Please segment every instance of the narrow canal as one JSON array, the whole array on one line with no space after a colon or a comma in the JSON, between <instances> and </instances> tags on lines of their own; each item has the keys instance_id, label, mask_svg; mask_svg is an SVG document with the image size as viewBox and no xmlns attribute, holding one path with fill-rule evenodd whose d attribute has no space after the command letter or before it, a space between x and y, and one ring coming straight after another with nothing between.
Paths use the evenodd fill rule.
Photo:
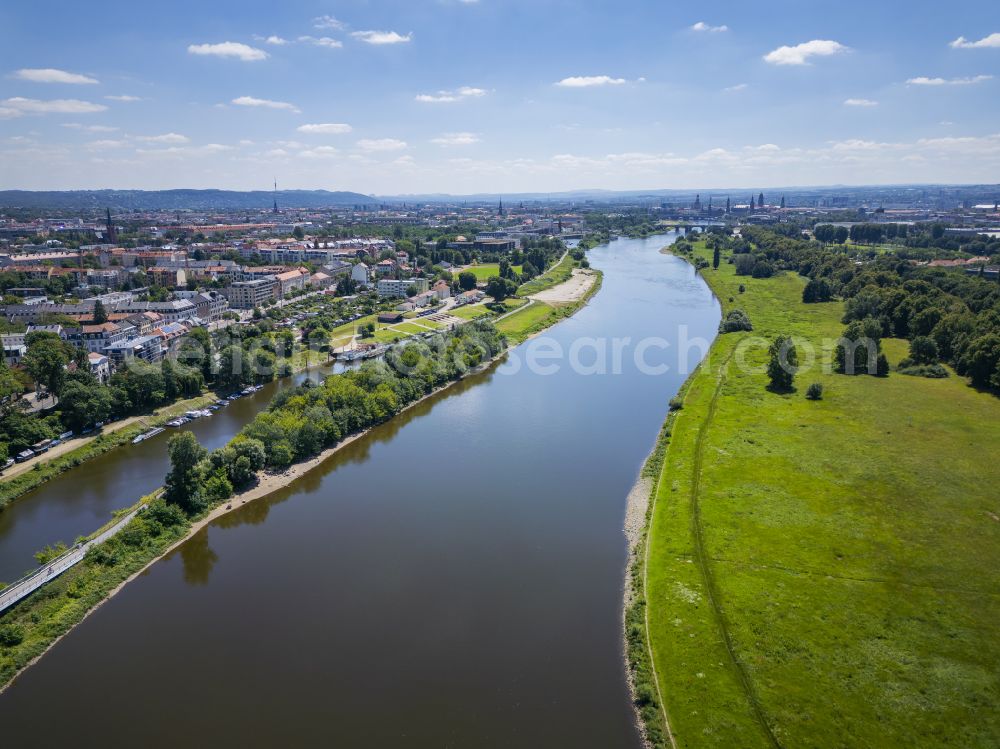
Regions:
<instances>
[{"instance_id":1,"label":"narrow canal","mask_svg":"<svg viewBox=\"0 0 1000 749\"><path fill-rule=\"evenodd\" d=\"M507 363L440 394L350 445L315 471L268 499L238 509L203 531L93 614L0 697L0 726L13 747L40 747L96 742L109 747L200 745L223 747L324 746L367 747L638 747L622 664L621 603L626 546L622 531L626 495L661 426L668 402L685 377L679 358L692 368L703 351L683 341L714 336L720 313L710 291L688 264L657 252L673 235L621 241L590 251L591 263L605 272L603 289L580 313L513 351ZM587 373L597 358L588 344L574 357L553 358L553 346L568 352L585 337L607 341L606 374ZM625 340L619 375L612 354L614 339ZM647 366L637 366L634 353L641 345ZM527 351L535 351L536 367L526 366Z\"/></svg>"}]
</instances>

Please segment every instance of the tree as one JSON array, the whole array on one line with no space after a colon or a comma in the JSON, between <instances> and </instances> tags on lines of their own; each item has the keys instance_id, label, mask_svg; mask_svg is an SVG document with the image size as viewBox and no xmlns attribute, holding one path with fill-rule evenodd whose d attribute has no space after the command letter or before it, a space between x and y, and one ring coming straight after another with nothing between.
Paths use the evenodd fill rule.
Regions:
<instances>
[{"instance_id":1,"label":"tree","mask_svg":"<svg viewBox=\"0 0 1000 749\"><path fill-rule=\"evenodd\" d=\"M301 226L295 226L292 233L294 238L301 241L304 237L304 232Z\"/></svg>"},{"instance_id":2,"label":"tree","mask_svg":"<svg viewBox=\"0 0 1000 749\"><path fill-rule=\"evenodd\" d=\"M806 394L806 398L814 401L822 399L823 391L823 386L819 383L811 383L807 389Z\"/></svg>"},{"instance_id":3,"label":"tree","mask_svg":"<svg viewBox=\"0 0 1000 749\"><path fill-rule=\"evenodd\" d=\"M110 390L91 378L92 382L85 382L78 378L70 379L63 387L60 398L60 406L62 421L67 428L77 432L98 422L106 421L112 413L114 403Z\"/></svg>"},{"instance_id":4,"label":"tree","mask_svg":"<svg viewBox=\"0 0 1000 749\"><path fill-rule=\"evenodd\" d=\"M498 276L493 276L488 279L486 287L486 293L500 303L509 296L516 294L517 287L515 283L509 279L502 278Z\"/></svg>"},{"instance_id":5,"label":"tree","mask_svg":"<svg viewBox=\"0 0 1000 749\"><path fill-rule=\"evenodd\" d=\"M24 366L35 382L41 384L48 390L58 395L65 378L65 368L70 359L65 345L55 333L37 333L26 336L26 342L29 346L28 351L23 360Z\"/></svg>"},{"instance_id":6,"label":"tree","mask_svg":"<svg viewBox=\"0 0 1000 749\"><path fill-rule=\"evenodd\" d=\"M713 269L718 269L721 261L721 253L720 249L717 245L713 250L713 254L712 265Z\"/></svg>"},{"instance_id":7,"label":"tree","mask_svg":"<svg viewBox=\"0 0 1000 749\"><path fill-rule=\"evenodd\" d=\"M916 364L931 364L936 363L939 359L939 350L937 344L933 338L926 336L917 336L910 342L910 357Z\"/></svg>"},{"instance_id":8,"label":"tree","mask_svg":"<svg viewBox=\"0 0 1000 749\"><path fill-rule=\"evenodd\" d=\"M477 283L477 277L472 271L462 271L458 277L460 288L464 291L468 291L474 289Z\"/></svg>"},{"instance_id":9,"label":"tree","mask_svg":"<svg viewBox=\"0 0 1000 749\"><path fill-rule=\"evenodd\" d=\"M200 463L207 455L207 451L198 442L195 436L189 432L182 432L171 437L168 443L168 452L171 468L166 477L164 496L167 503L177 505L190 516L203 508L205 501L201 493L202 474Z\"/></svg>"},{"instance_id":10,"label":"tree","mask_svg":"<svg viewBox=\"0 0 1000 749\"><path fill-rule=\"evenodd\" d=\"M788 392L792 390L794 377L798 369L797 351L791 338L787 336L778 336L769 348L770 359L767 370L771 389L777 392Z\"/></svg>"},{"instance_id":11,"label":"tree","mask_svg":"<svg viewBox=\"0 0 1000 749\"><path fill-rule=\"evenodd\" d=\"M107 322L108 318L107 312L103 304L100 300L96 300L93 309L93 323L99 325Z\"/></svg>"},{"instance_id":12,"label":"tree","mask_svg":"<svg viewBox=\"0 0 1000 749\"><path fill-rule=\"evenodd\" d=\"M811 279L803 289L802 300L805 303L830 302L833 296L833 290L829 281L823 277L819 279Z\"/></svg>"}]
</instances>

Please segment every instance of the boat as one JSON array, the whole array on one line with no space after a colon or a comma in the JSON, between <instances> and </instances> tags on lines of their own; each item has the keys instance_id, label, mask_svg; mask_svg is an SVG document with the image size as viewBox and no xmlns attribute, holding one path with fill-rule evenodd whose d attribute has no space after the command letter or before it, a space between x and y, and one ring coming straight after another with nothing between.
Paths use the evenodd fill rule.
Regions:
<instances>
[{"instance_id":1,"label":"boat","mask_svg":"<svg viewBox=\"0 0 1000 749\"><path fill-rule=\"evenodd\" d=\"M178 428L189 422L186 418L178 418L167 422L165 425L174 428Z\"/></svg>"},{"instance_id":2,"label":"boat","mask_svg":"<svg viewBox=\"0 0 1000 749\"><path fill-rule=\"evenodd\" d=\"M157 427L147 432L139 435L135 437L132 441L133 444L137 444L143 441L151 438L163 432L165 428L161 427Z\"/></svg>"}]
</instances>

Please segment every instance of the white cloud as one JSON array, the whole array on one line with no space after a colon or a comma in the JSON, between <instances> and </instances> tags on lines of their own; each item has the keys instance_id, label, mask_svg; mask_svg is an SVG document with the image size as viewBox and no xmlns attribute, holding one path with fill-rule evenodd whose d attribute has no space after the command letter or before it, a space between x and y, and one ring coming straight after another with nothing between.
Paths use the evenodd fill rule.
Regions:
<instances>
[{"instance_id":1,"label":"white cloud","mask_svg":"<svg viewBox=\"0 0 1000 749\"><path fill-rule=\"evenodd\" d=\"M262 40L267 44L275 46L282 46L288 44L288 40L281 37L277 35L270 35Z\"/></svg>"},{"instance_id":2,"label":"white cloud","mask_svg":"<svg viewBox=\"0 0 1000 749\"><path fill-rule=\"evenodd\" d=\"M878 102L873 100L862 98L849 98L844 101L844 106L857 107L874 107L878 106Z\"/></svg>"},{"instance_id":3,"label":"white cloud","mask_svg":"<svg viewBox=\"0 0 1000 749\"><path fill-rule=\"evenodd\" d=\"M699 21L690 27L692 31L700 32L717 33L728 31L728 26L724 25L712 26L703 21Z\"/></svg>"},{"instance_id":4,"label":"white cloud","mask_svg":"<svg viewBox=\"0 0 1000 749\"><path fill-rule=\"evenodd\" d=\"M214 44L193 44L188 46L187 50L190 54L206 56L214 56L226 58L235 58L245 62L265 60L269 57L267 52L242 43L228 41Z\"/></svg>"},{"instance_id":5,"label":"white cloud","mask_svg":"<svg viewBox=\"0 0 1000 749\"><path fill-rule=\"evenodd\" d=\"M363 139L358 141L356 145L360 149L367 152L385 152L401 150L407 148L407 143L401 140L389 138L381 139Z\"/></svg>"},{"instance_id":6,"label":"white cloud","mask_svg":"<svg viewBox=\"0 0 1000 749\"><path fill-rule=\"evenodd\" d=\"M344 44L340 41L329 37L322 37L318 38L310 36L301 36L297 38L299 42L310 44L316 46L336 49L337 48L342 48Z\"/></svg>"},{"instance_id":7,"label":"white cloud","mask_svg":"<svg viewBox=\"0 0 1000 749\"><path fill-rule=\"evenodd\" d=\"M415 97L415 101L426 103L450 103L460 101L467 98L477 98L485 96L488 92L484 89L468 86L464 86L454 90L443 90L439 91L435 94L420 94Z\"/></svg>"},{"instance_id":8,"label":"white cloud","mask_svg":"<svg viewBox=\"0 0 1000 749\"><path fill-rule=\"evenodd\" d=\"M10 107L0 106L0 120L17 118L23 115L23 111Z\"/></svg>"},{"instance_id":9,"label":"white cloud","mask_svg":"<svg viewBox=\"0 0 1000 749\"><path fill-rule=\"evenodd\" d=\"M87 144L88 148L96 150L106 150L126 147L129 143L124 140L119 140L103 139L91 141Z\"/></svg>"},{"instance_id":10,"label":"white cloud","mask_svg":"<svg viewBox=\"0 0 1000 749\"><path fill-rule=\"evenodd\" d=\"M741 83L731 86L727 87L722 90L725 92L737 92L745 90L749 87L747 83Z\"/></svg>"},{"instance_id":11,"label":"white cloud","mask_svg":"<svg viewBox=\"0 0 1000 749\"><path fill-rule=\"evenodd\" d=\"M93 113L107 110L106 106L76 99L66 99L40 100L21 97L12 97L0 102L0 106L20 111L22 113L43 114L49 113L66 114Z\"/></svg>"},{"instance_id":12,"label":"white cloud","mask_svg":"<svg viewBox=\"0 0 1000 749\"><path fill-rule=\"evenodd\" d=\"M367 31L358 31L350 33L352 37L366 43L374 45L387 45L410 42L412 38L412 33L402 35L394 31L379 31L369 30Z\"/></svg>"},{"instance_id":13,"label":"white cloud","mask_svg":"<svg viewBox=\"0 0 1000 749\"><path fill-rule=\"evenodd\" d=\"M95 84L100 83L97 79L84 75L53 68L30 69L26 68L17 71L12 75L17 79L39 83L77 84Z\"/></svg>"},{"instance_id":14,"label":"white cloud","mask_svg":"<svg viewBox=\"0 0 1000 749\"><path fill-rule=\"evenodd\" d=\"M80 123L62 123L62 127L73 129L77 129L95 133L104 132L113 132L118 130L118 127L103 125L84 125Z\"/></svg>"},{"instance_id":15,"label":"white cloud","mask_svg":"<svg viewBox=\"0 0 1000 749\"><path fill-rule=\"evenodd\" d=\"M777 65L809 65L809 58L830 56L848 51L850 49L836 41L828 40L813 40L793 46L781 46L762 57L766 62Z\"/></svg>"},{"instance_id":16,"label":"white cloud","mask_svg":"<svg viewBox=\"0 0 1000 749\"><path fill-rule=\"evenodd\" d=\"M306 124L298 127L296 131L307 134L336 135L350 133L353 129L349 124L339 123L321 123L317 124Z\"/></svg>"},{"instance_id":17,"label":"white cloud","mask_svg":"<svg viewBox=\"0 0 1000 749\"><path fill-rule=\"evenodd\" d=\"M565 78L554 84L561 87L577 88L605 86L610 85L621 85L627 82L624 78L615 78L605 75L600 75L596 76L574 76Z\"/></svg>"},{"instance_id":18,"label":"white cloud","mask_svg":"<svg viewBox=\"0 0 1000 749\"><path fill-rule=\"evenodd\" d=\"M278 110L284 110L299 113L300 111L297 107L290 103L265 99L258 98L250 96L242 96L233 99L231 103L240 106L267 108Z\"/></svg>"},{"instance_id":19,"label":"white cloud","mask_svg":"<svg viewBox=\"0 0 1000 749\"><path fill-rule=\"evenodd\" d=\"M321 29L340 30L344 28L344 24L333 16L329 15L324 15L313 19L313 26L317 29Z\"/></svg>"},{"instance_id":20,"label":"white cloud","mask_svg":"<svg viewBox=\"0 0 1000 749\"><path fill-rule=\"evenodd\" d=\"M922 86L949 86L972 85L987 81L992 79L993 75L979 75L971 77L955 78L947 79L939 77L924 77L924 76L908 79L906 84Z\"/></svg>"},{"instance_id":21,"label":"white cloud","mask_svg":"<svg viewBox=\"0 0 1000 749\"><path fill-rule=\"evenodd\" d=\"M137 140L148 143L171 144L185 144L191 141L188 137L180 134L171 132L165 134L150 136L136 136Z\"/></svg>"},{"instance_id":22,"label":"white cloud","mask_svg":"<svg viewBox=\"0 0 1000 749\"><path fill-rule=\"evenodd\" d=\"M950 43L950 47L957 48L967 49L978 48L1000 48L1000 33L992 33L987 36L977 41L971 41L961 36Z\"/></svg>"},{"instance_id":23,"label":"white cloud","mask_svg":"<svg viewBox=\"0 0 1000 749\"><path fill-rule=\"evenodd\" d=\"M120 102L131 102L142 101L141 97L136 96L132 95L106 95L104 99Z\"/></svg>"},{"instance_id":24,"label":"white cloud","mask_svg":"<svg viewBox=\"0 0 1000 749\"><path fill-rule=\"evenodd\" d=\"M479 136L474 133L466 132L457 132L453 133L446 133L438 137L431 139L432 143L443 146L459 146L472 145L480 142Z\"/></svg>"}]
</instances>

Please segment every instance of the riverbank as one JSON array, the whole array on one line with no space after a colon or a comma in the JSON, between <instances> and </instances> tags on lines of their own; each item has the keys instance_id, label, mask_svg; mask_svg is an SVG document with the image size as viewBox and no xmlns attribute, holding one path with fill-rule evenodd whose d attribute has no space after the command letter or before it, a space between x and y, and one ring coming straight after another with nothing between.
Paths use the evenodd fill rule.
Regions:
<instances>
[{"instance_id":1,"label":"riverbank","mask_svg":"<svg viewBox=\"0 0 1000 749\"><path fill-rule=\"evenodd\" d=\"M629 577L635 596L625 615L630 671L653 678L652 695L666 698L662 712L640 707L653 746L667 746L666 715L679 746L923 745L990 745L1000 734L1000 713L994 707L1000 686L992 665L1000 660L997 620L1000 615L1000 527L991 488L1000 480L1000 467L977 460L978 447L1000 444L1000 403L991 394L976 392L955 376L938 380L892 374L887 378L835 375L815 366L797 376L795 393L777 395L766 390L766 342L787 333L821 351L823 340L840 336L843 303L802 304L803 278L789 273L763 279L736 276L732 264L701 273L727 311L738 307L748 313L755 331L718 336L705 363L690 377L657 445L664 457L646 464L656 473L642 551L634 558ZM905 342L886 339L882 344L893 366L907 354ZM814 381L824 386L822 401L807 401L804 389ZM711 253L699 243L693 257L711 260ZM748 346L759 335L765 343Z\"/></svg>"}]
</instances>

